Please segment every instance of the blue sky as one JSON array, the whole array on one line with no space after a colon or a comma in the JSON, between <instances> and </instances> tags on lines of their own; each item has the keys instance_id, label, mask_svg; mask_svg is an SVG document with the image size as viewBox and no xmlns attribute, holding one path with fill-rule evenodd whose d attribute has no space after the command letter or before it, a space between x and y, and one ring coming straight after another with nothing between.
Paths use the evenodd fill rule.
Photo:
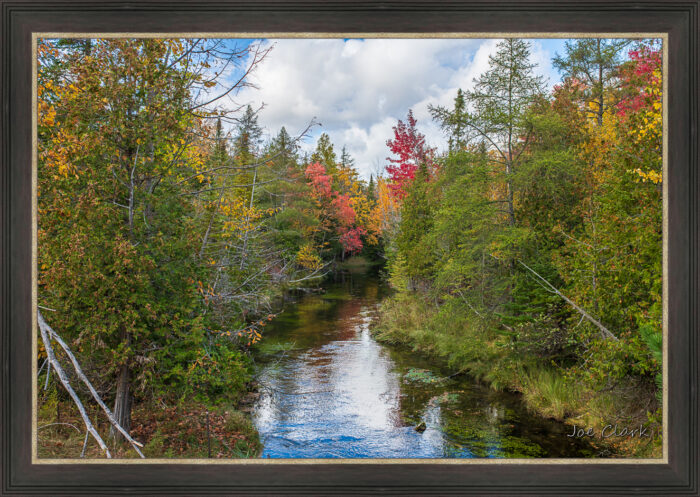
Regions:
<instances>
[{"instance_id":1,"label":"blue sky","mask_svg":"<svg viewBox=\"0 0 700 497\"><path fill-rule=\"evenodd\" d=\"M357 168L365 179L381 171L389 154L385 141L393 137L392 127L412 109L418 121L418 126L430 145L442 150L446 145L444 137L429 115L428 104L450 106L458 88L469 89L474 79L488 68L488 55L494 53L498 39L279 39L261 41L274 47L268 56L256 69L250 79L259 89L246 88L234 97L235 104L263 107L259 114L259 123L266 128L267 137L274 136L283 125L291 135L299 134L314 117L321 124L302 145L302 150L313 150L317 137L323 132L328 133L338 152L344 145L355 159ZM531 45L531 60L538 65L536 72L548 79L550 88L561 79L551 64L552 56L563 51L565 39L534 39L529 41ZM252 40L236 40L235 43L250 43Z\"/></svg>"}]
</instances>

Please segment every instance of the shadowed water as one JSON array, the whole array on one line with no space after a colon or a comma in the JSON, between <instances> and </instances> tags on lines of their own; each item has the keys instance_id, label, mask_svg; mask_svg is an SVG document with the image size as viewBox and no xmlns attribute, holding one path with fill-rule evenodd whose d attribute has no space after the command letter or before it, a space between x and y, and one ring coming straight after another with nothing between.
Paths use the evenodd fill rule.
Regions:
<instances>
[{"instance_id":1,"label":"shadowed water","mask_svg":"<svg viewBox=\"0 0 700 497\"><path fill-rule=\"evenodd\" d=\"M571 429L562 424L529 414L516 394L495 392L463 376L446 378L449 374L414 353L377 343L372 337L370 327L372 318L387 291L377 277L346 273L336 282L325 284L325 293L305 295L291 305L272 322L256 352L261 394L254 408L254 419L264 445L262 457L279 458L418 458L523 457L592 457L595 450L578 439L567 437ZM422 422L426 426L423 432L415 430Z\"/></svg>"}]
</instances>

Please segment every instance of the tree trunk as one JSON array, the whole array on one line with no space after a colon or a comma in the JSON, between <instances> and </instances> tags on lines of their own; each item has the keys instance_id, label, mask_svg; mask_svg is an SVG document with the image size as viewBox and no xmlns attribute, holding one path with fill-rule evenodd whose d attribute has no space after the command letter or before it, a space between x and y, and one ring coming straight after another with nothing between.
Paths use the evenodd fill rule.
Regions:
<instances>
[{"instance_id":1,"label":"tree trunk","mask_svg":"<svg viewBox=\"0 0 700 497\"><path fill-rule=\"evenodd\" d=\"M119 376L113 413L117 423L123 427L125 431L130 432L131 408L130 377L130 370L128 364L121 365ZM117 431L114 427L110 427L110 436L117 440L124 441L123 435Z\"/></svg>"},{"instance_id":2,"label":"tree trunk","mask_svg":"<svg viewBox=\"0 0 700 497\"><path fill-rule=\"evenodd\" d=\"M599 94L598 97L598 101L597 120L598 126L602 126L603 122L604 106L604 93L603 86L604 88L603 75L603 65L601 49L601 39L597 39L597 47L598 69L598 90Z\"/></svg>"},{"instance_id":3,"label":"tree trunk","mask_svg":"<svg viewBox=\"0 0 700 497\"><path fill-rule=\"evenodd\" d=\"M507 180L507 194L508 214L509 226L515 226L514 200L512 181L510 178L512 171L510 165L508 165L507 170L508 179Z\"/></svg>"},{"instance_id":4,"label":"tree trunk","mask_svg":"<svg viewBox=\"0 0 700 497\"><path fill-rule=\"evenodd\" d=\"M257 166L254 170L254 176L253 180L249 205L249 211L246 215L246 224L248 225L250 221L249 215L253 208L254 204L255 189L257 176ZM243 250L239 269L243 269L244 264L247 258L247 248L249 232L250 232L249 226L246 226L246 230L244 236Z\"/></svg>"}]
</instances>

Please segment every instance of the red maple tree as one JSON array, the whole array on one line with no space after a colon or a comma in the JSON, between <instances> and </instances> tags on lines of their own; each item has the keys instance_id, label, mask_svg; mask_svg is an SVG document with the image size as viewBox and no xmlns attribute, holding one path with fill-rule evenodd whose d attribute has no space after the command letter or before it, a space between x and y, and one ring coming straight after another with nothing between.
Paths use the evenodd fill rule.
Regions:
<instances>
[{"instance_id":1,"label":"red maple tree","mask_svg":"<svg viewBox=\"0 0 700 497\"><path fill-rule=\"evenodd\" d=\"M305 175L309 179L313 186L314 190L318 196L328 198L333 194L331 186L332 180L330 175L326 174L326 170L324 166L317 162L315 162L308 165L305 171Z\"/></svg>"},{"instance_id":2,"label":"red maple tree","mask_svg":"<svg viewBox=\"0 0 700 497\"><path fill-rule=\"evenodd\" d=\"M352 254L361 251L363 247L362 236L367 234L364 228L356 226L356 213L350 197L332 189L333 177L327 173L325 166L317 162L308 165L305 170L305 174L313 189L313 193L323 207L337 223L336 230L344 252Z\"/></svg>"},{"instance_id":3,"label":"red maple tree","mask_svg":"<svg viewBox=\"0 0 700 497\"><path fill-rule=\"evenodd\" d=\"M656 100L660 102L661 96L661 78L662 56L660 48L650 45L642 45L639 49L629 51L630 62L622 67L620 88L626 94L616 106L618 115L623 118L638 111L642 108L650 108Z\"/></svg>"},{"instance_id":4,"label":"red maple tree","mask_svg":"<svg viewBox=\"0 0 700 497\"><path fill-rule=\"evenodd\" d=\"M396 198L403 199L406 195L408 187L413 180L420 163L425 161L430 171L434 166L432 160L433 149L426 147L425 142L425 136L418 131L416 127L417 122L413 115L412 110L409 110L406 122L399 120L397 125L393 127L394 139L387 140L387 145L391 151L398 158L386 157L390 164L385 168L389 175L391 192Z\"/></svg>"},{"instance_id":5,"label":"red maple tree","mask_svg":"<svg viewBox=\"0 0 700 497\"><path fill-rule=\"evenodd\" d=\"M363 247L361 236L366 235L366 230L361 227L355 227L341 234L340 238L340 242L343 248L347 253L352 254L357 253L361 251Z\"/></svg>"}]
</instances>

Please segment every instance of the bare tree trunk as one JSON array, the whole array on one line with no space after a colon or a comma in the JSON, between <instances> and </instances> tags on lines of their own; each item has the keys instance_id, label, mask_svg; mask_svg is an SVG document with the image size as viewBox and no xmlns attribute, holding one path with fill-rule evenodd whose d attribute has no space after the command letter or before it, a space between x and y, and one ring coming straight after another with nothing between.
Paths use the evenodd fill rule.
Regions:
<instances>
[{"instance_id":1,"label":"bare tree trunk","mask_svg":"<svg viewBox=\"0 0 700 497\"><path fill-rule=\"evenodd\" d=\"M512 165L509 159L506 163L506 179L507 197L508 213L510 227L515 225L514 201L512 179Z\"/></svg>"},{"instance_id":2,"label":"bare tree trunk","mask_svg":"<svg viewBox=\"0 0 700 497\"><path fill-rule=\"evenodd\" d=\"M113 411L116 422L128 432L130 431L131 411L130 373L129 365L121 365L117 388L116 397ZM125 440L122 434L117 431L114 427L110 427L110 437L119 440Z\"/></svg>"},{"instance_id":3,"label":"bare tree trunk","mask_svg":"<svg viewBox=\"0 0 700 497\"><path fill-rule=\"evenodd\" d=\"M102 400L97 392L94 388L89 380L85 375L76 358L66 343L56 332L46 325L50 335L60 346L68 357L72 364L78 377L87 387L97 404L104 412L113 428L119 431L126 440L130 442L137 453L143 458L145 458L139 449L143 445L132 438L128 433L115 419L113 414ZM98 411L95 411L96 418Z\"/></svg>"},{"instance_id":4,"label":"bare tree trunk","mask_svg":"<svg viewBox=\"0 0 700 497\"><path fill-rule=\"evenodd\" d=\"M225 191L223 188L220 193L218 198L217 205L211 215L207 229L203 238L202 244L198 255L200 259L203 257L204 253L215 218L218 211L220 209ZM226 180L225 178L222 185L224 189L226 186Z\"/></svg>"},{"instance_id":5,"label":"bare tree trunk","mask_svg":"<svg viewBox=\"0 0 700 497\"><path fill-rule=\"evenodd\" d=\"M127 362L120 367L113 413L116 422L128 433L130 430L131 412L130 369ZM110 437L122 441L126 439L113 425L110 429ZM131 344L131 334L125 331L124 336L127 346Z\"/></svg>"},{"instance_id":6,"label":"bare tree trunk","mask_svg":"<svg viewBox=\"0 0 700 497\"><path fill-rule=\"evenodd\" d=\"M598 98L598 105L597 120L598 126L602 126L603 122L604 108L603 76L603 66L601 50L601 39L597 39L597 46L598 68L598 83L599 87L598 89L599 93Z\"/></svg>"},{"instance_id":7,"label":"bare tree trunk","mask_svg":"<svg viewBox=\"0 0 700 497\"><path fill-rule=\"evenodd\" d=\"M118 424L123 427L127 434L130 430L130 415L131 411L130 394L130 373L128 364L121 365L119 376L113 413ZM130 174L129 195L129 215L128 224L130 237L132 245L135 246L134 241L134 223L135 201L135 181L134 177L138 159L139 151L138 145ZM112 425L109 434L114 440L126 441L126 438ZM125 331L123 337L129 346L131 339L131 335Z\"/></svg>"},{"instance_id":8,"label":"bare tree trunk","mask_svg":"<svg viewBox=\"0 0 700 497\"><path fill-rule=\"evenodd\" d=\"M249 211L246 217L246 225L248 225L250 221L249 215L254 205L255 188L256 184L257 174L257 166L254 170L254 176L253 180L249 205ZM247 250L249 231L249 226L246 226L246 230L244 236L243 250L241 255L240 268L238 268L242 270L247 257Z\"/></svg>"},{"instance_id":9,"label":"bare tree trunk","mask_svg":"<svg viewBox=\"0 0 700 497\"><path fill-rule=\"evenodd\" d=\"M509 223L511 226L515 226L515 221L512 177L513 155L513 70L509 70L508 100L508 116L509 122L507 150L508 154L505 166L506 172L506 181ZM514 57L513 50L513 40L511 39L509 43L511 61Z\"/></svg>"}]
</instances>

